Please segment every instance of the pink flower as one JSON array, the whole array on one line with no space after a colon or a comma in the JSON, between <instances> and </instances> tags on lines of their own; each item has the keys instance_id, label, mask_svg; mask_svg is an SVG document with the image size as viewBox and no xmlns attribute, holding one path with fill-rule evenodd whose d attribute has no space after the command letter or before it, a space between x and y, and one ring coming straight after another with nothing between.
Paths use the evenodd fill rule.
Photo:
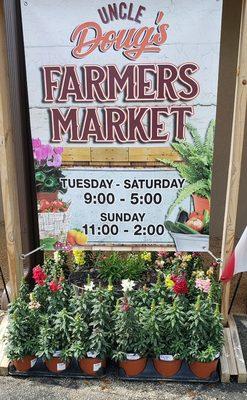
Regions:
<instances>
[{"instance_id":1,"label":"pink flower","mask_svg":"<svg viewBox=\"0 0 247 400\"><path fill-rule=\"evenodd\" d=\"M41 141L38 137L37 139L33 139L32 142L33 149L39 148L41 145Z\"/></svg>"},{"instance_id":2,"label":"pink flower","mask_svg":"<svg viewBox=\"0 0 247 400\"><path fill-rule=\"evenodd\" d=\"M61 155L63 152L63 147L54 147L54 152L57 154Z\"/></svg>"},{"instance_id":3,"label":"pink flower","mask_svg":"<svg viewBox=\"0 0 247 400\"><path fill-rule=\"evenodd\" d=\"M160 258L167 257L168 256L168 252L164 251L160 251L159 253L158 251L158 257L162 257Z\"/></svg>"},{"instance_id":4,"label":"pink flower","mask_svg":"<svg viewBox=\"0 0 247 400\"><path fill-rule=\"evenodd\" d=\"M204 279L200 278L197 278L195 284L196 288L197 288L205 293L209 293L211 286L211 282L209 278Z\"/></svg>"}]
</instances>

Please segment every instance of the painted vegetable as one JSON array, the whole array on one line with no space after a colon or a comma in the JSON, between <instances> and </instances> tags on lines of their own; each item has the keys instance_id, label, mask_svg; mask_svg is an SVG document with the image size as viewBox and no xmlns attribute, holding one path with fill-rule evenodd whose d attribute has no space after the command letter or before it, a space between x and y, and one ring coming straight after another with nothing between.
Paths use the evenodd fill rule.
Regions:
<instances>
[{"instance_id":1,"label":"painted vegetable","mask_svg":"<svg viewBox=\"0 0 247 400\"><path fill-rule=\"evenodd\" d=\"M202 231L204 226L202 221L200 221L202 220L196 217L193 217L189 219L186 223L187 226L192 229L198 232L201 232Z\"/></svg>"}]
</instances>

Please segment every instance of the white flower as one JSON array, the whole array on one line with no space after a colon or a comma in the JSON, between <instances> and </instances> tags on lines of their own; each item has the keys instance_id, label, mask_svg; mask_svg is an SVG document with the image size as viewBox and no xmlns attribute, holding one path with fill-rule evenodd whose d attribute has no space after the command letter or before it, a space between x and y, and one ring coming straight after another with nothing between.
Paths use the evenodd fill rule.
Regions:
<instances>
[{"instance_id":1,"label":"white flower","mask_svg":"<svg viewBox=\"0 0 247 400\"><path fill-rule=\"evenodd\" d=\"M122 289L123 287L123 292L125 292L133 290L134 286L135 286L135 282L129 279L123 279L121 283Z\"/></svg>"},{"instance_id":2,"label":"white flower","mask_svg":"<svg viewBox=\"0 0 247 400\"><path fill-rule=\"evenodd\" d=\"M92 291L95 285L92 281L91 282L85 285L84 286L84 290L87 291Z\"/></svg>"},{"instance_id":3,"label":"white flower","mask_svg":"<svg viewBox=\"0 0 247 400\"><path fill-rule=\"evenodd\" d=\"M40 303L34 300L30 302L28 307L32 310L33 309L39 309L41 305L40 304Z\"/></svg>"},{"instance_id":4,"label":"white flower","mask_svg":"<svg viewBox=\"0 0 247 400\"><path fill-rule=\"evenodd\" d=\"M55 251L54 254L54 259L56 263L59 263L61 259L61 254L60 256L59 251Z\"/></svg>"}]
</instances>

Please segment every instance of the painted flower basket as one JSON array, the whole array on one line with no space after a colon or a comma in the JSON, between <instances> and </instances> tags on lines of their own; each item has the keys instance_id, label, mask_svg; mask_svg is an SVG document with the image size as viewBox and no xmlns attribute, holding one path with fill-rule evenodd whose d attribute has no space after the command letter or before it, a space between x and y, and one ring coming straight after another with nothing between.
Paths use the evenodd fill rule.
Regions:
<instances>
[{"instance_id":1,"label":"painted flower basket","mask_svg":"<svg viewBox=\"0 0 247 400\"><path fill-rule=\"evenodd\" d=\"M67 212L58 212L54 213L54 212L39 213L38 216L39 220L39 224L40 238L44 239L48 237L55 237L59 238L60 241L65 241L69 225L69 218L70 214L69 211L65 211Z\"/></svg>"}]
</instances>

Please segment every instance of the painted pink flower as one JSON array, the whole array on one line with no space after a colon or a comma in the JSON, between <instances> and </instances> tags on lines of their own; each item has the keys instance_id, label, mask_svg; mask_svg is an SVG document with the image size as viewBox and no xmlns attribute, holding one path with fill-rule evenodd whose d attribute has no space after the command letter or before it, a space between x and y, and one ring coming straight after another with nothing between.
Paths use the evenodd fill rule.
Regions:
<instances>
[{"instance_id":1,"label":"painted pink flower","mask_svg":"<svg viewBox=\"0 0 247 400\"><path fill-rule=\"evenodd\" d=\"M44 160L48 159L52 157L54 153L53 152L53 147L51 145L47 144L48 145L42 145L42 149L43 157Z\"/></svg>"},{"instance_id":2,"label":"painted pink flower","mask_svg":"<svg viewBox=\"0 0 247 400\"><path fill-rule=\"evenodd\" d=\"M60 154L60 156L63 152L63 147L56 147L55 146L54 151L56 154Z\"/></svg>"},{"instance_id":3,"label":"painted pink flower","mask_svg":"<svg viewBox=\"0 0 247 400\"><path fill-rule=\"evenodd\" d=\"M205 293L209 293L211 286L211 282L209 278L204 279L200 278L197 278L195 284L196 288L204 292Z\"/></svg>"},{"instance_id":4,"label":"painted pink flower","mask_svg":"<svg viewBox=\"0 0 247 400\"><path fill-rule=\"evenodd\" d=\"M32 143L33 149L39 148L41 145L41 140L38 138L34 139L33 138Z\"/></svg>"}]
</instances>

